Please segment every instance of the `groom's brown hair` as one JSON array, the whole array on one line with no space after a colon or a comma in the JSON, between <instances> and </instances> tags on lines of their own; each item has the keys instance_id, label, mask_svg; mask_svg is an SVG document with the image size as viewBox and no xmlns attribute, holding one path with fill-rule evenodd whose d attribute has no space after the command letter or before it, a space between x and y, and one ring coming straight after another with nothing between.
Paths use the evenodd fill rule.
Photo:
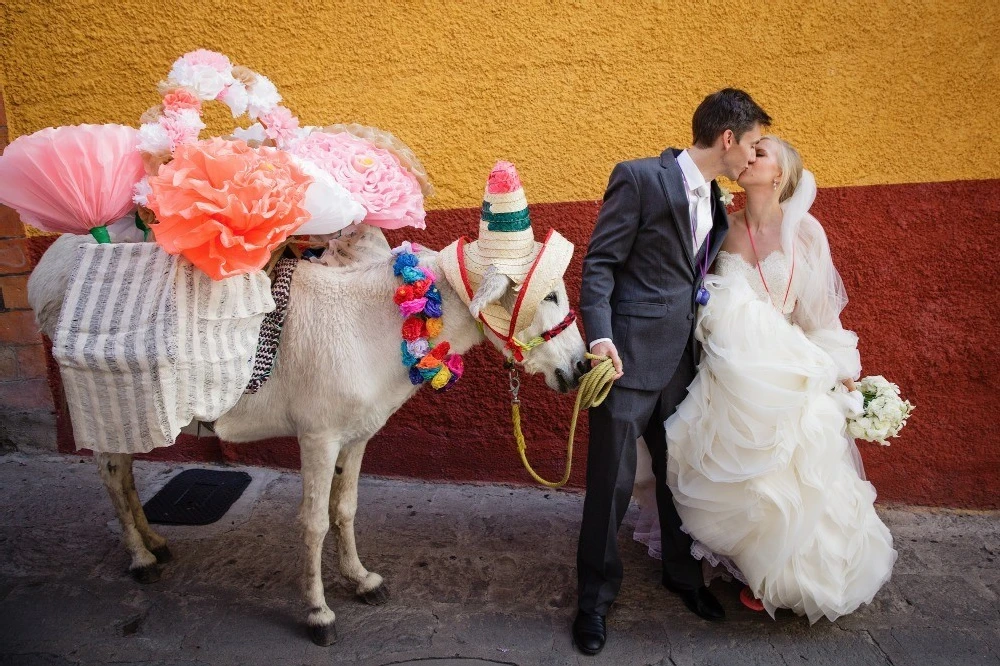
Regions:
<instances>
[{"instance_id":1,"label":"groom's brown hair","mask_svg":"<svg viewBox=\"0 0 1000 666\"><path fill-rule=\"evenodd\" d=\"M732 88L726 88L708 95L695 110L692 120L693 142L696 147L711 147L720 135L728 129L733 131L737 143L744 134L758 124L765 128L771 125L771 117L744 91Z\"/></svg>"}]
</instances>

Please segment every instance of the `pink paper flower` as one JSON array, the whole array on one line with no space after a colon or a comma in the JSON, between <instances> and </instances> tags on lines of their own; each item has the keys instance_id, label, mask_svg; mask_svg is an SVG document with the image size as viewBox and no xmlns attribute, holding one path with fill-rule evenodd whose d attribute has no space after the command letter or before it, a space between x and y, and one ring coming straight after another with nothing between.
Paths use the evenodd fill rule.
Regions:
<instances>
[{"instance_id":1,"label":"pink paper flower","mask_svg":"<svg viewBox=\"0 0 1000 666\"><path fill-rule=\"evenodd\" d=\"M179 111L165 114L159 118L158 123L165 131L170 140L171 151L176 151L179 146L194 143L198 138L200 132L205 126L197 112L192 109L184 109Z\"/></svg>"},{"instance_id":2,"label":"pink paper flower","mask_svg":"<svg viewBox=\"0 0 1000 666\"><path fill-rule=\"evenodd\" d=\"M42 230L83 234L93 227L106 225L129 213L134 207L132 200L132 187L143 175L142 158L136 149L139 139L138 132L132 127L108 124L69 126L43 129L30 135L19 136L0 156L0 203L14 208L25 222Z\"/></svg>"},{"instance_id":3,"label":"pink paper flower","mask_svg":"<svg viewBox=\"0 0 1000 666\"><path fill-rule=\"evenodd\" d=\"M223 54L205 49L198 49L182 56L181 60L192 66L204 66L209 67L219 72L225 72L230 70L232 66L228 57Z\"/></svg>"},{"instance_id":4,"label":"pink paper flower","mask_svg":"<svg viewBox=\"0 0 1000 666\"><path fill-rule=\"evenodd\" d=\"M291 111L285 107L279 105L260 117L260 121L265 127L265 132L268 137L276 141L279 146L284 146L296 137L299 124L298 119L292 115Z\"/></svg>"},{"instance_id":5,"label":"pink paper flower","mask_svg":"<svg viewBox=\"0 0 1000 666\"><path fill-rule=\"evenodd\" d=\"M445 364L456 377L460 377L464 372L464 364L463 357L459 355L451 355L446 359Z\"/></svg>"},{"instance_id":6,"label":"pink paper flower","mask_svg":"<svg viewBox=\"0 0 1000 666\"><path fill-rule=\"evenodd\" d=\"M285 152L272 148L251 148L244 142L214 138L180 147L171 162L161 167L158 174L149 178L148 206L155 214L157 221L153 228L155 240L170 254L181 254L216 280L257 270L265 266L273 250L310 218L304 206L306 190L313 181L299 169Z\"/></svg>"},{"instance_id":7,"label":"pink paper flower","mask_svg":"<svg viewBox=\"0 0 1000 666\"><path fill-rule=\"evenodd\" d=\"M513 192L522 187L522 185L515 167L512 163L504 161L498 161L491 172L488 179L487 188L488 193L493 194L497 194Z\"/></svg>"},{"instance_id":8,"label":"pink paper flower","mask_svg":"<svg viewBox=\"0 0 1000 666\"><path fill-rule=\"evenodd\" d=\"M437 278L436 274L429 268L425 266L420 266L418 269L424 274L426 279L431 282L436 282Z\"/></svg>"},{"instance_id":9,"label":"pink paper flower","mask_svg":"<svg viewBox=\"0 0 1000 666\"><path fill-rule=\"evenodd\" d=\"M317 131L310 134L292 149L296 155L312 161L328 172L362 204L368 212L364 223L388 229L395 229L407 226L425 229L424 201L419 182L399 161L392 153L346 132L331 134Z\"/></svg>"},{"instance_id":10,"label":"pink paper flower","mask_svg":"<svg viewBox=\"0 0 1000 666\"><path fill-rule=\"evenodd\" d=\"M400 312L405 318L423 311L427 302L427 298L419 298L404 302L399 305Z\"/></svg>"}]
</instances>

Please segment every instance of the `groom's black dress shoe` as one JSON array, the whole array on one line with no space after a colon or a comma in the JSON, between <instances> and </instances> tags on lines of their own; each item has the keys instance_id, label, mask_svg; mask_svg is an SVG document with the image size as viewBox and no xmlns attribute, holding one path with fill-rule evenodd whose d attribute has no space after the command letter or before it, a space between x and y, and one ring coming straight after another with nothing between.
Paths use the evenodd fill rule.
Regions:
<instances>
[{"instance_id":1,"label":"groom's black dress shoe","mask_svg":"<svg viewBox=\"0 0 1000 666\"><path fill-rule=\"evenodd\" d=\"M725 611L713 594L704 586L694 589L685 589L677 588L664 581L664 587L680 596L686 607L701 618L711 621L719 621L725 619Z\"/></svg>"},{"instance_id":2,"label":"groom's black dress shoe","mask_svg":"<svg viewBox=\"0 0 1000 666\"><path fill-rule=\"evenodd\" d=\"M575 619L572 630L574 643L581 652L590 655L594 655L601 651L606 641L606 627L605 616L595 613L591 613L580 610Z\"/></svg>"}]
</instances>

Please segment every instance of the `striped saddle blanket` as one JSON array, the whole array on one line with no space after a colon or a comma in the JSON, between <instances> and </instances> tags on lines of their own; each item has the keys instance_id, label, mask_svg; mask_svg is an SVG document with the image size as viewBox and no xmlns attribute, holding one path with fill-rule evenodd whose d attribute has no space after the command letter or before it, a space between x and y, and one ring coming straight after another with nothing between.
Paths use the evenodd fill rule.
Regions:
<instances>
[{"instance_id":1,"label":"striped saddle blanket","mask_svg":"<svg viewBox=\"0 0 1000 666\"><path fill-rule=\"evenodd\" d=\"M172 444L182 428L194 419L212 422L235 405L250 380L263 317L275 308L268 277L262 272L214 281L182 257L168 255L155 243L80 244L53 342L53 354L60 367L77 447L101 452L137 453Z\"/></svg>"}]
</instances>

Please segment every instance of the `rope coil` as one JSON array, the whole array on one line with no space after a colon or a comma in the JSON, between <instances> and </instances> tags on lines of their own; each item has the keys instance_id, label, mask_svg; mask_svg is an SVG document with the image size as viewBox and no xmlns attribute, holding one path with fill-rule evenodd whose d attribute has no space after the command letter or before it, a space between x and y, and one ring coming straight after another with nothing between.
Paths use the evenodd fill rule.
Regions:
<instances>
[{"instance_id":1,"label":"rope coil","mask_svg":"<svg viewBox=\"0 0 1000 666\"><path fill-rule=\"evenodd\" d=\"M512 397L512 420L515 438L519 454L525 468L535 481L546 487L554 489L560 488L568 482L571 472L573 447L576 427L580 410L599 406L606 398L614 382L615 369L611 358L585 353L586 359L600 362L581 377L573 412L568 440L564 474L558 482L549 481L541 477L532 467L527 457L525 440L521 427L520 402L518 395L520 384L515 367L510 370L510 386Z\"/></svg>"}]
</instances>

